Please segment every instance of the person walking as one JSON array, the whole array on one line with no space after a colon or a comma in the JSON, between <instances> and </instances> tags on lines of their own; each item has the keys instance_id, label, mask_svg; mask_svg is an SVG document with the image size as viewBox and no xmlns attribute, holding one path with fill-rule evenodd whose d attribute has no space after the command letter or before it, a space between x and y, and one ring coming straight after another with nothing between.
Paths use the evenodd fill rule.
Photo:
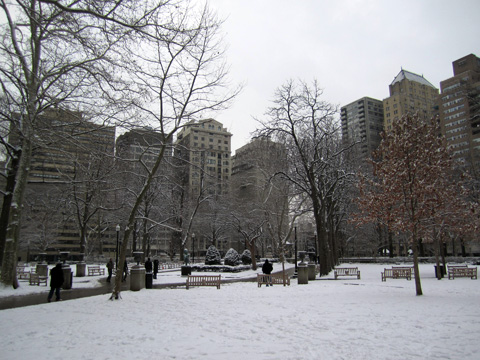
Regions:
<instances>
[{"instance_id":1,"label":"person walking","mask_svg":"<svg viewBox=\"0 0 480 360\"><path fill-rule=\"evenodd\" d=\"M128 266L126 258L124 262L124 267L122 277L122 282L125 282L128 274Z\"/></svg>"},{"instance_id":2,"label":"person walking","mask_svg":"<svg viewBox=\"0 0 480 360\"><path fill-rule=\"evenodd\" d=\"M56 297L56 301L58 301L62 300L60 297L60 289L64 282L64 276L61 263L58 263L50 272L50 278L51 276L50 285L50 290L47 301L50 303L54 293L55 292Z\"/></svg>"},{"instance_id":3,"label":"person walking","mask_svg":"<svg viewBox=\"0 0 480 360\"><path fill-rule=\"evenodd\" d=\"M151 260L150 257L149 257L145 263L145 267L146 273L152 273L153 265Z\"/></svg>"},{"instance_id":4,"label":"person walking","mask_svg":"<svg viewBox=\"0 0 480 360\"><path fill-rule=\"evenodd\" d=\"M153 263L153 267L154 271L153 276L154 279L157 279L157 275L159 268L159 260L157 259L155 259Z\"/></svg>"},{"instance_id":5,"label":"person walking","mask_svg":"<svg viewBox=\"0 0 480 360\"><path fill-rule=\"evenodd\" d=\"M112 275L113 271L114 263L113 265L113 260L111 257L110 259L106 266L108 271L107 283L108 282L112 281L111 280Z\"/></svg>"},{"instance_id":6,"label":"person walking","mask_svg":"<svg viewBox=\"0 0 480 360\"><path fill-rule=\"evenodd\" d=\"M262 267L262 272L267 275L270 275L273 269L273 267L271 263L266 259ZM274 286L273 285L270 281L270 284L268 283L267 282L266 287L270 286ZM269 276L269 280L271 281L271 279Z\"/></svg>"}]
</instances>

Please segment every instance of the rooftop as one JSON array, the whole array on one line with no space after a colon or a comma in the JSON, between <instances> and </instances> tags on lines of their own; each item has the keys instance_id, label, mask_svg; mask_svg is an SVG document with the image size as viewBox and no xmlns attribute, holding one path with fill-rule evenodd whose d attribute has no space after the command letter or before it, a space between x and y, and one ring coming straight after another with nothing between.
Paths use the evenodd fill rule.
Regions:
<instances>
[{"instance_id":1,"label":"rooftop","mask_svg":"<svg viewBox=\"0 0 480 360\"><path fill-rule=\"evenodd\" d=\"M400 82L406 79L410 81L414 81L423 85L429 86L430 87L435 88L430 82L421 75L416 74L403 69L402 69L392 82L391 85L393 85L398 82Z\"/></svg>"}]
</instances>

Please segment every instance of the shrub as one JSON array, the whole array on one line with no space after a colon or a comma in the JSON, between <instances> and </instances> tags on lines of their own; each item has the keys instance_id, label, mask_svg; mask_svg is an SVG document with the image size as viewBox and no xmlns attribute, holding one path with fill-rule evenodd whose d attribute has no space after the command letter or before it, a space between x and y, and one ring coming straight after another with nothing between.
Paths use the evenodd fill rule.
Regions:
<instances>
[{"instance_id":1,"label":"shrub","mask_svg":"<svg viewBox=\"0 0 480 360\"><path fill-rule=\"evenodd\" d=\"M220 265L221 263L221 257L219 252L216 248L215 246L211 245L207 250L205 258L205 264L208 265Z\"/></svg>"},{"instance_id":2,"label":"shrub","mask_svg":"<svg viewBox=\"0 0 480 360\"><path fill-rule=\"evenodd\" d=\"M240 257L238 253L235 249L231 248L230 248L225 255L224 259L224 263L225 265L236 266L240 261Z\"/></svg>"},{"instance_id":3,"label":"shrub","mask_svg":"<svg viewBox=\"0 0 480 360\"><path fill-rule=\"evenodd\" d=\"M246 249L247 250L244 250L241 256L241 258L242 264L247 265L251 264L252 262L251 252L250 251Z\"/></svg>"}]
</instances>

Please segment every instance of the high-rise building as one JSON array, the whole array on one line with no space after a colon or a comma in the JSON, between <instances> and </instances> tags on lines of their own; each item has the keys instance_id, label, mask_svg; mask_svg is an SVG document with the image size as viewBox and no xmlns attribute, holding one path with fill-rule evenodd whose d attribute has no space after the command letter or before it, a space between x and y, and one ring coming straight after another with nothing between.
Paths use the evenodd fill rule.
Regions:
<instances>
[{"instance_id":1,"label":"high-rise building","mask_svg":"<svg viewBox=\"0 0 480 360\"><path fill-rule=\"evenodd\" d=\"M468 165L477 164L480 160L480 58L471 54L453 62L453 72L454 76L445 80L440 83L441 93L439 97L439 112L442 130L448 145L452 152L454 158Z\"/></svg>"},{"instance_id":2,"label":"high-rise building","mask_svg":"<svg viewBox=\"0 0 480 360\"><path fill-rule=\"evenodd\" d=\"M117 203L131 203L135 201L137 195L143 187L147 176L157 161L161 151L164 151L161 161L144 201L140 207L141 219L134 223L134 229L129 247L132 251L143 250L146 256L155 256L167 253L171 236L171 231L168 227L156 226L151 226L150 217L158 221L163 221L170 216L169 209L169 204L165 202L165 195L170 193L172 188L172 177L173 169L171 165L172 151L172 139L166 141L164 135L149 128L137 128L125 133L118 137L116 144L116 158L118 163L117 168L123 176L116 179L123 184L119 188L128 190L116 194L123 199Z\"/></svg>"},{"instance_id":3,"label":"high-rise building","mask_svg":"<svg viewBox=\"0 0 480 360\"><path fill-rule=\"evenodd\" d=\"M231 159L231 140L232 134L218 121L211 119L205 119L197 122L193 121L189 122L178 134L175 149L175 157L184 161L187 165L185 174L188 191L191 196L197 196L202 190L210 194L221 194L227 191L231 173L232 166Z\"/></svg>"},{"instance_id":4,"label":"high-rise building","mask_svg":"<svg viewBox=\"0 0 480 360\"><path fill-rule=\"evenodd\" d=\"M230 188L232 199L236 209L246 223L250 217L253 224L259 225L267 213L272 221L284 227L288 226L288 203L287 199L288 195L287 182L282 176L275 176L275 174L285 173L287 165L287 152L284 144L272 141L266 137L255 139L237 150L233 159L233 167ZM257 245L260 251L259 255L263 257L278 254L277 243L264 233L259 239ZM231 234L232 240L231 246L243 251L244 245L244 239L237 231Z\"/></svg>"},{"instance_id":5,"label":"high-rise building","mask_svg":"<svg viewBox=\"0 0 480 360\"><path fill-rule=\"evenodd\" d=\"M59 109L52 109L44 112L39 118L37 124L35 142L31 157L30 169L26 191L22 227L20 235L19 255L34 258L36 254L45 252L49 261L56 259L61 251L69 252L70 256L77 257L81 254L80 243L81 233L76 215L81 214L88 216L88 207L100 207L109 201L109 192L103 187L106 182L106 172L113 164L115 140L115 127L97 124L87 120L82 112ZM115 249L114 228L105 230L105 223L100 216L91 216L86 236L90 239L85 252L113 254ZM13 129L9 141L13 144L21 143L20 134Z\"/></svg>"},{"instance_id":6,"label":"high-rise building","mask_svg":"<svg viewBox=\"0 0 480 360\"><path fill-rule=\"evenodd\" d=\"M413 73L402 69L389 86L390 96L383 100L384 116L384 130L388 132L392 129L392 124L404 115L417 113L424 118L430 118L436 115L435 109L437 104L438 90L429 81L422 76Z\"/></svg>"},{"instance_id":7,"label":"high-rise building","mask_svg":"<svg viewBox=\"0 0 480 360\"><path fill-rule=\"evenodd\" d=\"M380 133L383 131L383 125L384 117L382 101L368 97L364 97L345 106L341 107L341 115L342 137L345 144L350 144L357 143L357 148L360 151L355 152L360 154L362 158L368 158L380 143L381 139Z\"/></svg>"}]
</instances>

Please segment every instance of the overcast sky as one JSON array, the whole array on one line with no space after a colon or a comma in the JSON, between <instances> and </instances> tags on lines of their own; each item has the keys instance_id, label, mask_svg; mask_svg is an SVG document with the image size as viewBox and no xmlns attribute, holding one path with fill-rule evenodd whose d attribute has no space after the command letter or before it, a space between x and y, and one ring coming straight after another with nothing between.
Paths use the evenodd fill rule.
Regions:
<instances>
[{"instance_id":1,"label":"overcast sky","mask_svg":"<svg viewBox=\"0 0 480 360\"><path fill-rule=\"evenodd\" d=\"M364 96L369 96L381 100L389 96L388 86L399 72L401 68L422 75L438 88L441 81L452 76L452 62L472 52L480 57L480 0L328 0L208 0L209 6L225 19L224 30L225 40L228 46L227 60L231 67L230 76L233 83L244 83L244 89L230 109L213 116L232 132L232 152L250 141L250 134L258 125L251 117L262 117L273 98L274 90L290 79L300 79L310 82L316 78L324 90L324 100L343 106Z\"/></svg>"}]
</instances>

